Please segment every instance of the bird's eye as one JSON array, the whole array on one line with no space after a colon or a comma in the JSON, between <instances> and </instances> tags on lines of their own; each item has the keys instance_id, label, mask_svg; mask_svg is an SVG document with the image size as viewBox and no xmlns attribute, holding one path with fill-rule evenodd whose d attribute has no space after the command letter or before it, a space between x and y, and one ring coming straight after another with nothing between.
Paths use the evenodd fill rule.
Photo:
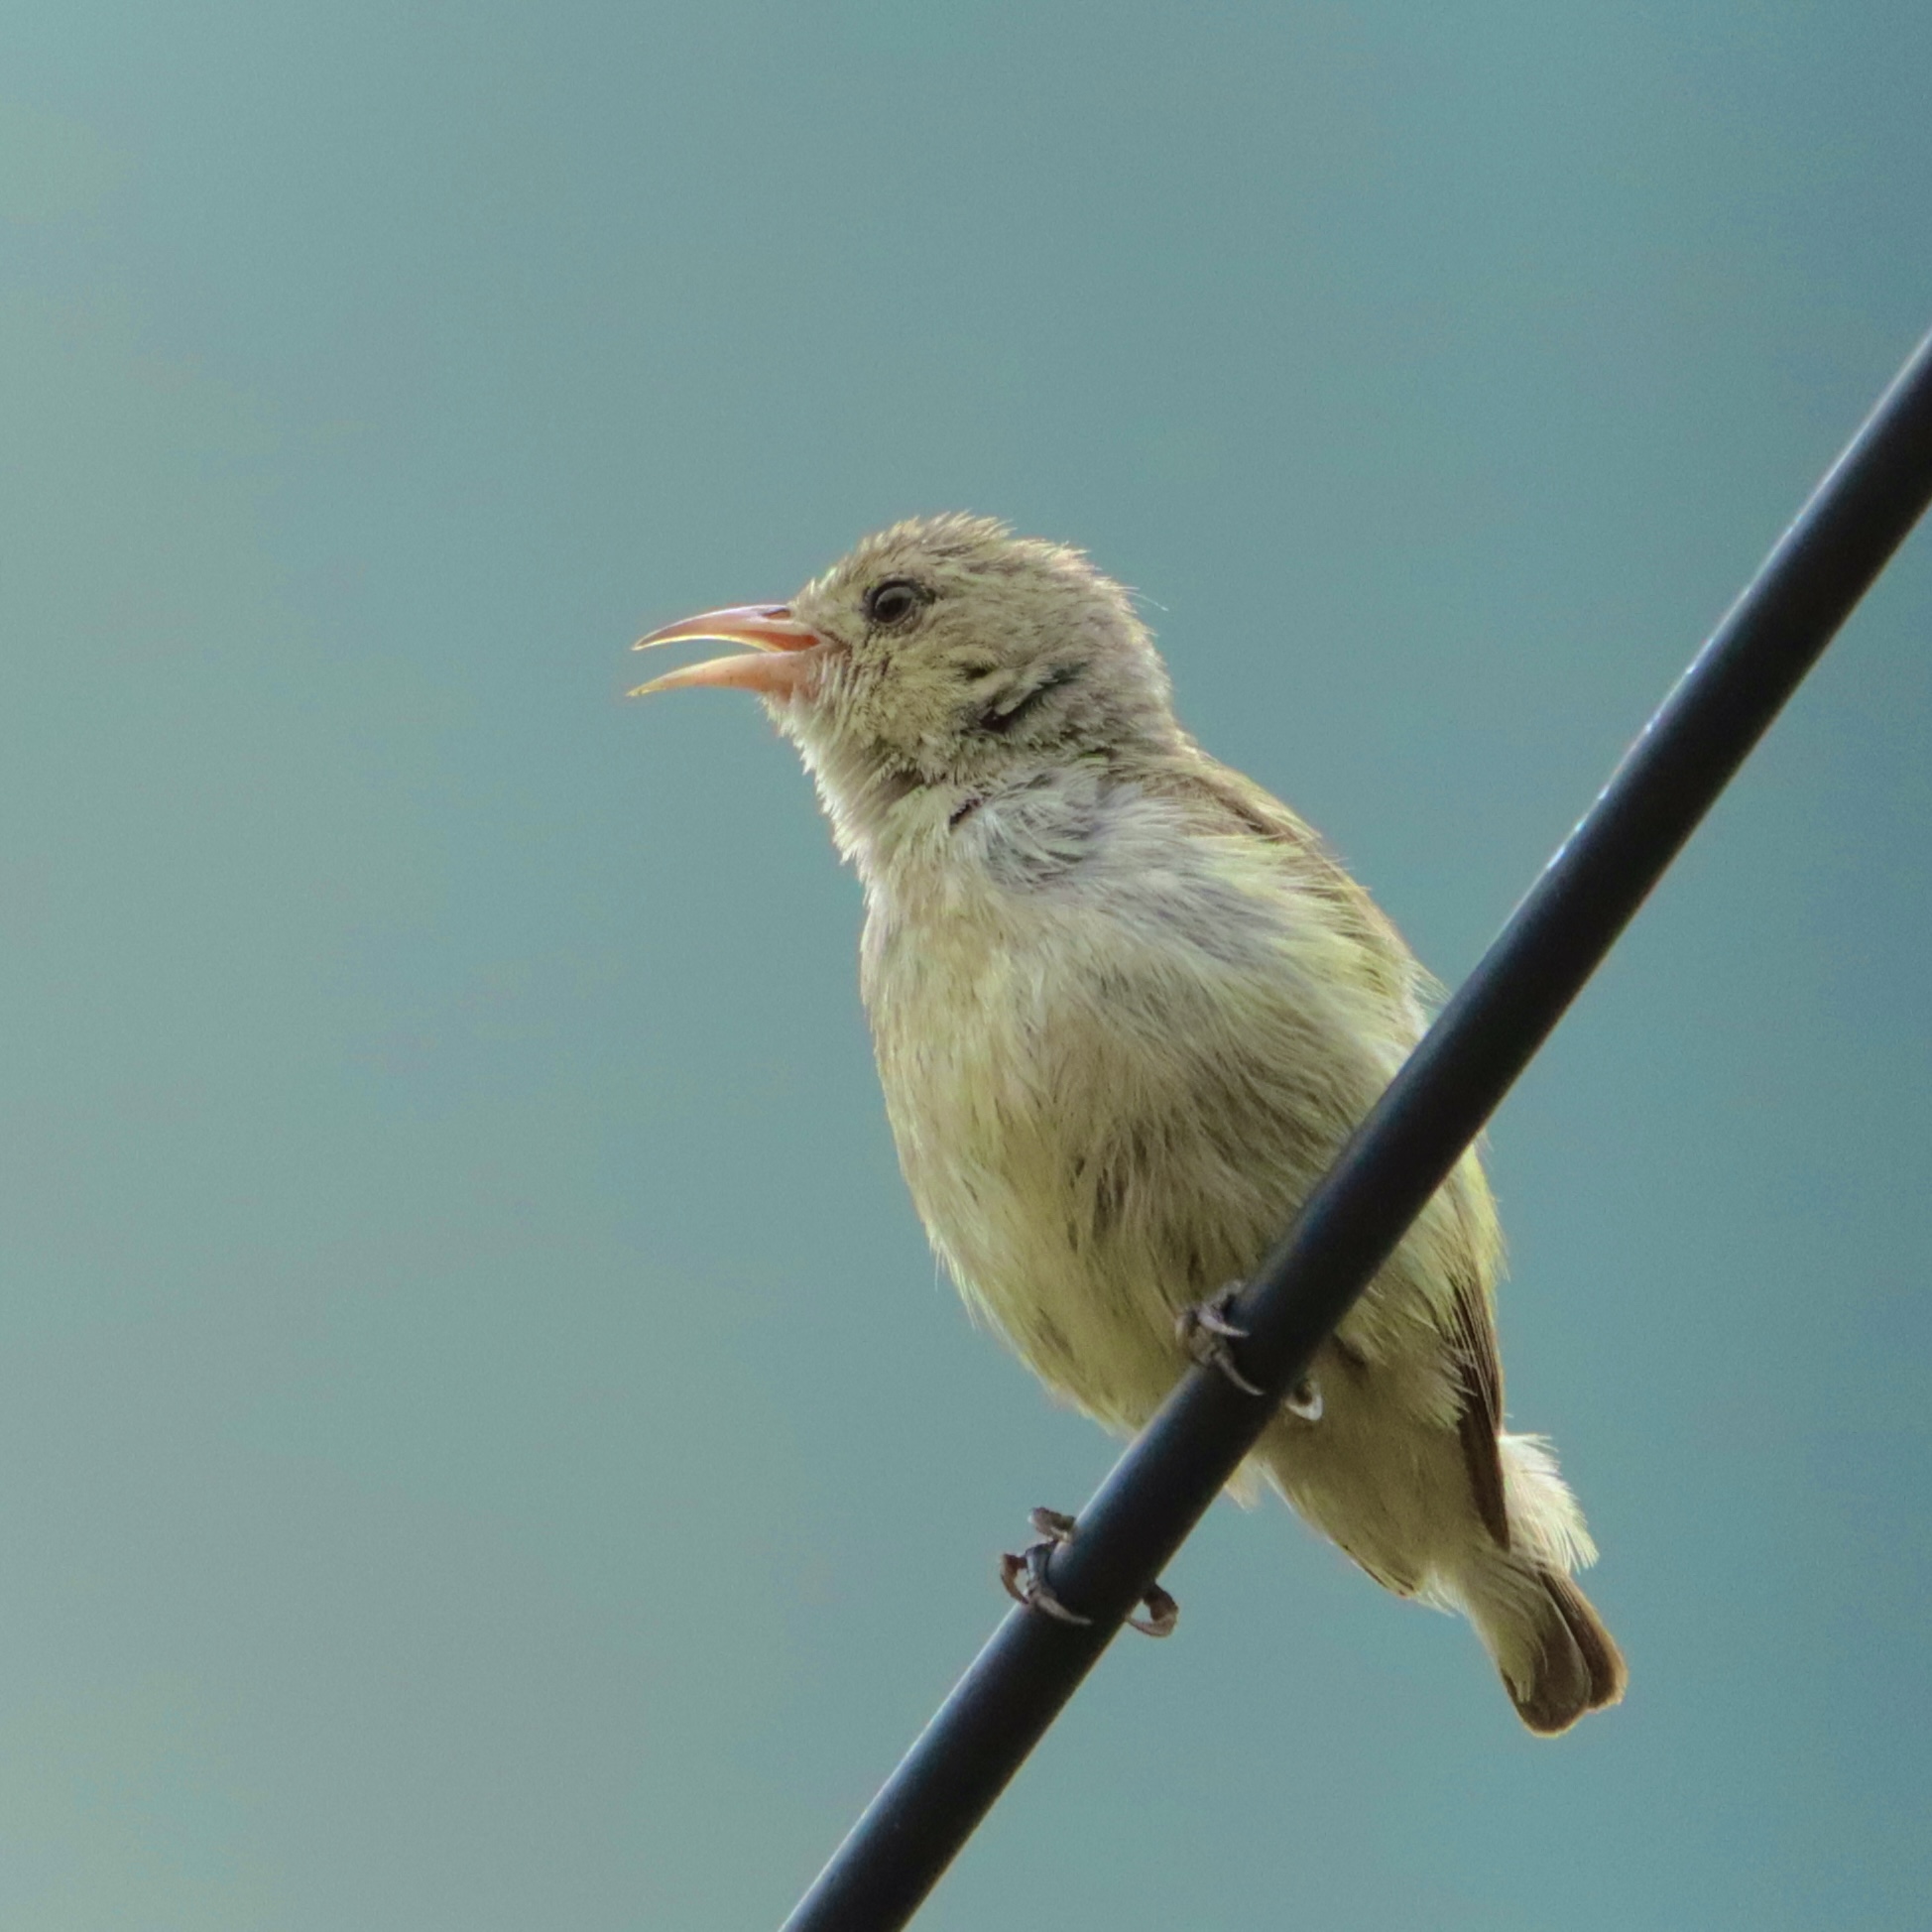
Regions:
<instances>
[{"instance_id":1,"label":"bird's eye","mask_svg":"<svg viewBox=\"0 0 1932 1932\"><path fill-rule=\"evenodd\" d=\"M906 578L890 578L872 586L865 594L862 607L869 622L884 629L904 625L919 610L926 598L918 584Z\"/></svg>"}]
</instances>

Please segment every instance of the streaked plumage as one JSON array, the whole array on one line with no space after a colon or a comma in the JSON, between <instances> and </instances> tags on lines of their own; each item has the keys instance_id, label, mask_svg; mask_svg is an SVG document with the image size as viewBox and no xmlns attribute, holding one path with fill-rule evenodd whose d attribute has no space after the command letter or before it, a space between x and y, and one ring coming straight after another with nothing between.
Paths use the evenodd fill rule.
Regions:
<instances>
[{"instance_id":1,"label":"streaked plumage","mask_svg":"<svg viewBox=\"0 0 1932 1932\"><path fill-rule=\"evenodd\" d=\"M1126 593L1073 549L1014 537L986 520L948 517L903 524L869 539L766 622L774 631L698 621L671 634L730 636L786 654L675 673L660 683L741 682L759 690L813 774L838 845L866 887L862 984L893 1132L919 1215L967 1302L1059 1394L1117 1431L1145 1423L1187 1364L1175 1316L1250 1272L1423 1030L1428 981L1393 928L1291 810L1202 751L1173 720L1166 672ZM1503 1388L1491 1313L1502 1240L1479 1161L1465 1159L1315 1364L1320 1419L1279 1411L1252 1466L1389 1589L1468 1612L1527 1725L1551 1733L1623 1692L1622 1658L1569 1573L1595 1556L1578 1510L1540 1439L1503 1433Z\"/></svg>"}]
</instances>

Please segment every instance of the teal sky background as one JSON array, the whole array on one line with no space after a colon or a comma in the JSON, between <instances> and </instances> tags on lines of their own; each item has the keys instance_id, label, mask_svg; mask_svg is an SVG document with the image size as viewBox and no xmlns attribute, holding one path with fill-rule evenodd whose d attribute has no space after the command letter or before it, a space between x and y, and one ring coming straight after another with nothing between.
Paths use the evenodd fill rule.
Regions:
<instances>
[{"instance_id":1,"label":"teal sky background","mask_svg":"<svg viewBox=\"0 0 1932 1932\"><path fill-rule=\"evenodd\" d=\"M1076 1507L1115 1453L971 1327L935 1271L894 1166L854 985L858 891L836 865L795 761L747 701L709 692L626 706L630 638L695 607L782 596L875 525L961 506L1080 544L1147 597L1192 727L1319 823L1441 975L1459 979L1932 315L1932 15L1920 4L1098 5L63 4L0 28L0 907L5 926L0 1108L0 1923L19 1932L468 1932L775 1925L1005 1609L992 1568L1037 1503ZM1175 1642L1118 1644L933 1900L921 1925L1156 1932L1918 1928L1932 1887L1932 535L1919 533L1496 1122L1493 1163L1514 1250L1502 1320L1514 1421L1555 1436L1606 1554L1590 1587L1631 1658L1629 1703L1553 1745L1523 1735L1467 1629L1384 1596L1276 1507L1215 1509L1167 1577L1185 1607Z\"/></svg>"}]
</instances>

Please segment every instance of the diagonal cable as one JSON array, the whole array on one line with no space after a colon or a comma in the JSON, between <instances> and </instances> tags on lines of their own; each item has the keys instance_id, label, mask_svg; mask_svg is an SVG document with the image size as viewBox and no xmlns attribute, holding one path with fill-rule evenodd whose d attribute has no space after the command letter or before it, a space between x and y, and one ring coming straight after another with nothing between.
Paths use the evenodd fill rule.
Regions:
<instances>
[{"instance_id":1,"label":"diagonal cable","mask_svg":"<svg viewBox=\"0 0 1932 1932\"><path fill-rule=\"evenodd\" d=\"M1272 1411L1472 1142L1696 826L1932 499L1932 336L1925 338L1620 764L1603 790L1377 1104L1237 1303L1242 1371L1274 1399L1255 1400L1213 1371L1192 1370L1107 1477L1049 1566L1053 1593L1093 1621L1077 1628L1021 1609L1008 1616L788 1918L782 1932L887 1932L906 1924L1262 1432Z\"/></svg>"}]
</instances>

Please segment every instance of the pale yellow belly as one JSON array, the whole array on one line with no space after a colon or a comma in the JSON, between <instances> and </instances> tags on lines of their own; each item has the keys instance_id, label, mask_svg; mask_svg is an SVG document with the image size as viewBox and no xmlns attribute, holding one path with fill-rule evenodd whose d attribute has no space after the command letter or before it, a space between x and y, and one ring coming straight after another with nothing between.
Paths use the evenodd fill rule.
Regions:
<instances>
[{"instance_id":1,"label":"pale yellow belly","mask_svg":"<svg viewBox=\"0 0 1932 1932\"><path fill-rule=\"evenodd\" d=\"M1043 983L1018 948L888 1017L879 1031L881 1069L904 1169L928 1232L970 1305L1060 1394L1111 1426L1128 1430L1147 1419L1187 1364L1173 1331L1176 1313L1251 1271L1330 1157L1348 1124L1334 1098L1338 1084L1365 1106L1379 1076L1365 1065L1350 1082L1297 1080L1292 1063L1258 1081L1204 989L1164 987L1160 1004Z\"/></svg>"}]
</instances>

